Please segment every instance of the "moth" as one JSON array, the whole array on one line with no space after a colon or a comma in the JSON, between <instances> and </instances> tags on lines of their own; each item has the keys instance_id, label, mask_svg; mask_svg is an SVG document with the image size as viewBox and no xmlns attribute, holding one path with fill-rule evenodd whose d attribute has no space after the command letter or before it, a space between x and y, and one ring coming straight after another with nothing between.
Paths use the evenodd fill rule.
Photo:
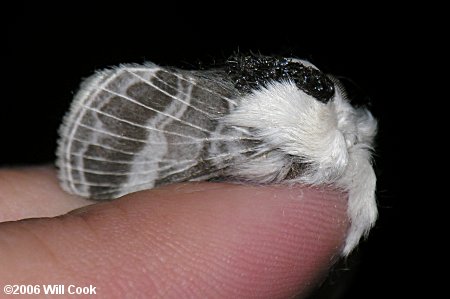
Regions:
<instances>
[{"instance_id":1,"label":"moth","mask_svg":"<svg viewBox=\"0 0 450 299\"><path fill-rule=\"evenodd\" d=\"M60 138L57 153L57 164L62 188L70 193L98 200L110 200L136 191L182 181L222 180L261 184L306 184L316 186L332 186L348 192L348 216L351 223L342 253L347 256L374 224L377 217L375 194L376 180L371 161L373 142L376 132L377 122L365 106L352 106L341 83L332 76L326 74L307 61L293 58L281 58L250 54L233 56L223 66L208 70L185 70L148 63L141 65L124 65L100 71L84 81L60 129Z\"/></svg>"}]
</instances>

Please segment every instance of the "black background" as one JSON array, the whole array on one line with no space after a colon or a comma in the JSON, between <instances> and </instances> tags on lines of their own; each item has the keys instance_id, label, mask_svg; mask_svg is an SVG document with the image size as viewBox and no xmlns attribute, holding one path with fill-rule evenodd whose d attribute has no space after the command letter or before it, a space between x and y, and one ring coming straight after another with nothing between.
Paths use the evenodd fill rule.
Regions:
<instances>
[{"instance_id":1,"label":"black background","mask_svg":"<svg viewBox=\"0 0 450 299\"><path fill-rule=\"evenodd\" d=\"M371 8L362 9L357 13L343 15L332 9L325 15L322 9L300 10L282 6L244 9L238 6L218 7L205 12L172 4L165 8L131 7L124 9L111 7L98 9L90 7L67 6L54 12L52 8L23 6L10 12L4 37L6 53L2 65L3 75L0 121L1 147L0 166L12 166L49 163L53 162L59 124L82 78L89 76L96 70L121 63L151 61L158 64L185 67L196 67L200 61L222 60L238 50L242 52L249 50L269 55L274 54L308 59L325 71L352 79L371 100L373 113L379 121L375 167L379 178L377 195L379 203L380 218L367 241L362 243L354 257L336 267L325 286L331 286L335 296L320 294L326 298L395 298L417 290L416 276L418 264L426 263L422 259L412 219L416 219L413 211L420 203L412 195L419 196L419 191L411 192L412 187L419 189L422 181L408 180L411 162L422 163L409 148L417 122L408 119L409 109L419 102L408 91L417 86L409 80L415 71L411 66L412 50L423 43L414 24L405 23L399 19L405 12ZM426 215L419 220L426 221Z\"/></svg>"}]
</instances>

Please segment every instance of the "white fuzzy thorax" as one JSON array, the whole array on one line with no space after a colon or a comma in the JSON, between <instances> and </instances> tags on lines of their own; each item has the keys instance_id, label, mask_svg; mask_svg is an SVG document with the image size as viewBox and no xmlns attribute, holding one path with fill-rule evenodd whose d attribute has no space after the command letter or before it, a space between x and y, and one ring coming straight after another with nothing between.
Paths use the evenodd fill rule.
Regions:
<instances>
[{"instance_id":1,"label":"white fuzzy thorax","mask_svg":"<svg viewBox=\"0 0 450 299\"><path fill-rule=\"evenodd\" d=\"M292 82L276 82L240 99L240 104L226 119L228 125L254 128L268 150L272 149L270 156L248 164L237 165L232 169L237 176L247 177L253 174L258 175L265 173L268 181L276 177L286 163L287 157L295 157L306 165L306 171L291 181L315 185L333 185L348 192L348 213L351 223L342 255L348 255L357 244L362 236L366 234L375 223L377 216L377 209L374 195L376 179L371 163L371 148L377 125L369 111L363 108L356 109L349 104L338 86L332 100L325 104L302 91ZM264 177L256 180L264 182Z\"/></svg>"}]
</instances>

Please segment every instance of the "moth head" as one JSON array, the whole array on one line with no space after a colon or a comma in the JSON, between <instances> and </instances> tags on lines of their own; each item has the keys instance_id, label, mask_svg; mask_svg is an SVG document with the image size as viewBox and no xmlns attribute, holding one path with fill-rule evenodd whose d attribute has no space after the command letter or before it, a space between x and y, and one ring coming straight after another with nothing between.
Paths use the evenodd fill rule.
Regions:
<instances>
[{"instance_id":1,"label":"moth head","mask_svg":"<svg viewBox=\"0 0 450 299\"><path fill-rule=\"evenodd\" d=\"M376 122L368 110L362 107L354 107L347 98L345 91L339 80L324 73L308 62L296 59L278 58L259 56L246 56L232 62L229 74L235 81L235 87L243 93L238 106L231 114L226 117L226 122L233 126L252 128L257 135L269 149L275 149L279 153L288 154L291 160L316 166L310 168L316 170L308 175L308 182L322 182L333 181L345 171L352 148L370 148L376 128Z\"/></svg>"}]
</instances>

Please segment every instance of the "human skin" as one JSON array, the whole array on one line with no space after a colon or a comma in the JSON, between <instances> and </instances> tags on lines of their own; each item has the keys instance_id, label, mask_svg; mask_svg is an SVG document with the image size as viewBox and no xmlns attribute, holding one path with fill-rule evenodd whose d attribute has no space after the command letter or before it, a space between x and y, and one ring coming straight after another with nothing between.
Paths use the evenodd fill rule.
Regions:
<instances>
[{"instance_id":1,"label":"human skin","mask_svg":"<svg viewBox=\"0 0 450 299\"><path fill-rule=\"evenodd\" d=\"M55 169L47 167L7 169L0 170L0 257L0 295L4 285L35 284L58 284L82 286L95 285L98 298L290 298L296 295L300 298L307 296L324 278L332 265L339 257L349 223L346 215L347 201L346 195L335 191L309 188L302 186L253 186L219 183L183 183L135 193L110 202L96 203L63 192L58 186Z\"/></svg>"}]
</instances>

